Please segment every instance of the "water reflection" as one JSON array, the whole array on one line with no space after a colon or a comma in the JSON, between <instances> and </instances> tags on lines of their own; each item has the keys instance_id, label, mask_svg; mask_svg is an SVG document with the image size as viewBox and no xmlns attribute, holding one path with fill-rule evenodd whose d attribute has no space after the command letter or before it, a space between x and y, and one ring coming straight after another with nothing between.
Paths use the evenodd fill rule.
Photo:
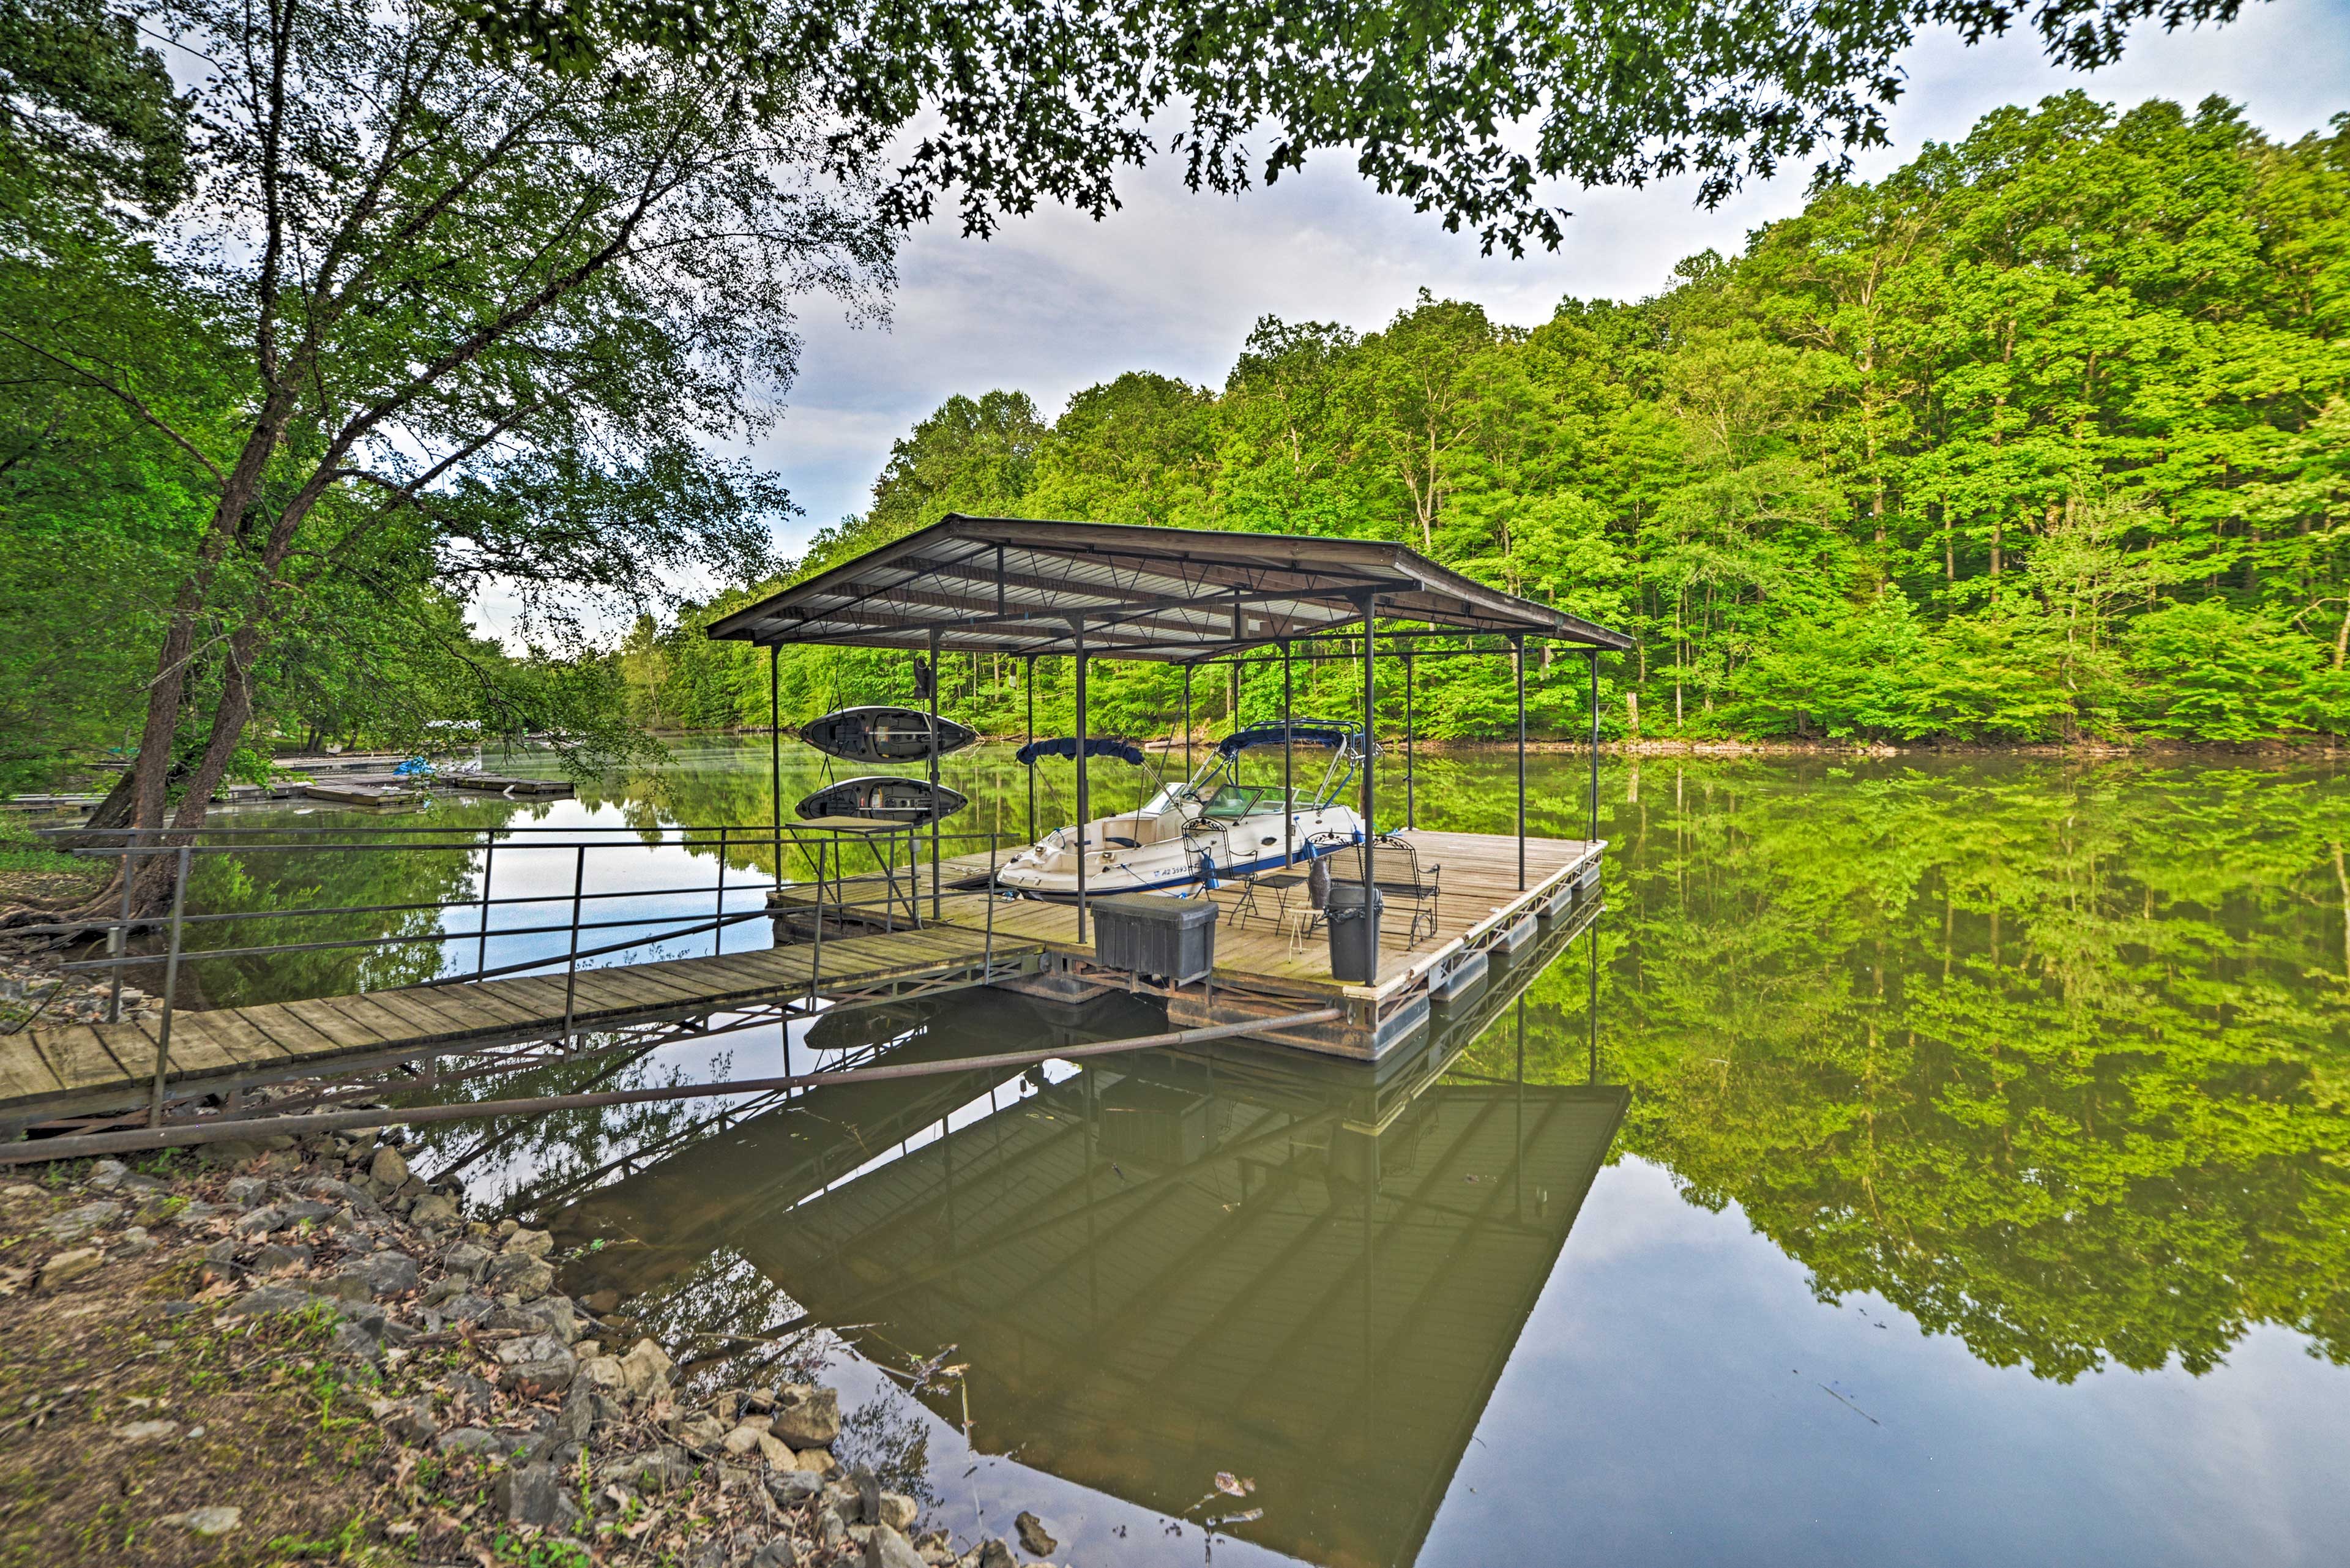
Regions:
<instances>
[{"instance_id":1,"label":"water reflection","mask_svg":"<svg viewBox=\"0 0 2350 1568\"><path fill-rule=\"evenodd\" d=\"M1413 1559L1625 1114L1627 1091L1600 1083L1528 1083L1523 1074L1523 986L1585 933L1563 929L1479 996L1446 1012L1421 1044L1376 1069L1244 1046L1107 1059L1008 1078L962 1075L828 1088L598 1190L553 1218L560 1244L608 1243L575 1266L566 1287L652 1297L630 1309L711 1334L757 1333L783 1294L801 1312L766 1333L822 1322L870 1358L898 1364L951 1347L962 1381L926 1386L919 1397L974 1445L1161 1514L1196 1518L1262 1506L1263 1519L1232 1527L1247 1539L1316 1563L1389 1565ZM968 1054L1017 1039L1035 1043L1145 1032L1156 1014L1118 1001L1074 1014L986 992L900 1015L912 1024L887 1061ZM1211 1494L1219 1469L1255 1483L1245 1501ZM1561 968L1583 974L1589 940Z\"/></svg>"}]
</instances>

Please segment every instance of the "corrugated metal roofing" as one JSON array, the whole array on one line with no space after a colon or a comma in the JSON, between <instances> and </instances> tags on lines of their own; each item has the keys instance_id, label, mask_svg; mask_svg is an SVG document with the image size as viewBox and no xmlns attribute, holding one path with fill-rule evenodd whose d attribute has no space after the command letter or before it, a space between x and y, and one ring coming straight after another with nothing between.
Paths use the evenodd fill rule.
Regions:
<instances>
[{"instance_id":1,"label":"corrugated metal roofing","mask_svg":"<svg viewBox=\"0 0 2350 1568\"><path fill-rule=\"evenodd\" d=\"M758 643L924 649L934 628L944 650L1055 655L1073 651L1079 616L1087 651L1106 657L1182 660L1318 634L1345 634L1361 626L1360 595L1375 594L1380 618L1468 633L1516 634L1619 651L1634 645L1621 633L1487 587L1396 544L1378 541L950 515L939 523L841 565L715 622L708 635Z\"/></svg>"}]
</instances>

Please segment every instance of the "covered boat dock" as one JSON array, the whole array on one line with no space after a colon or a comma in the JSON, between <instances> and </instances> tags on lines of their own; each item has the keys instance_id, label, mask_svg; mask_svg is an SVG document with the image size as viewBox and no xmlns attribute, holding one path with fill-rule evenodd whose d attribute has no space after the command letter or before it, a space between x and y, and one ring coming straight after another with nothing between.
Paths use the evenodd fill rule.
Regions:
<instances>
[{"instance_id":1,"label":"covered boat dock","mask_svg":"<svg viewBox=\"0 0 2350 1568\"><path fill-rule=\"evenodd\" d=\"M1283 671L1282 794L1295 798L1294 663L1342 658L1361 667L1361 729L1376 736L1380 661L1401 667L1404 695L1402 841L1443 865L1432 935L1384 933L1370 980L1345 984L1298 929L1266 924L1247 887L1218 890L1234 929L1209 980L1166 989L1171 1018L1222 1023L1295 1012L1300 998L1345 999L1348 1018L1290 1043L1369 1058L1426 1021L1429 1005L1527 941L1538 922L1594 896L1602 842L1596 837L1597 659L1634 646L1624 634L1474 581L1393 542L951 515L935 524L810 577L713 623L709 635L767 647L773 692L785 646L889 648L925 656L935 672L944 653L992 653L1027 662L1032 714L1035 660L1061 656L1074 661L1076 820L1090 823L1088 666L1097 659L1148 659L1183 666L1187 701L1195 670L1275 661ZM1514 835L1418 834L1413 770L1415 662L1454 656L1506 659L1516 697L1517 794ZM1077 856L1075 908L1010 903L989 894L995 857L949 857L932 821L922 892L927 921L1043 942L1045 964L1030 983L1072 997L1133 980L1107 971L1095 957L1086 855ZM1528 839L1525 804L1525 660L1530 645L1575 649L1589 660L1592 826L1583 839ZM1377 769L1367 764L1357 774L1365 838L1382 839ZM809 896L787 886L775 895L785 910ZM1376 877L1374 856L1354 857L1367 885ZM929 682L929 711L937 718L937 680ZM782 808L778 751L774 808Z\"/></svg>"}]
</instances>

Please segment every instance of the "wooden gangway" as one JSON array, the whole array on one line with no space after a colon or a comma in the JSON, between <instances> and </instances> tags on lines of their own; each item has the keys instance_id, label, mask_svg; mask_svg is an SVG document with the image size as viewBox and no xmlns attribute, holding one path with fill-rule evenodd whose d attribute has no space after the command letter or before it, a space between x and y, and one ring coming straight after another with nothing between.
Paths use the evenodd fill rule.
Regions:
<instances>
[{"instance_id":1,"label":"wooden gangway","mask_svg":"<svg viewBox=\"0 0 2350 1568\"><path fill-rule=\"evenodd\" d=\"M983 969L990 955L1005 964L1042 951L1042 944L951 926L825 941L819 975L814 946L795 945L753 952L581 969L569 987L563 973L391 989L287 1002L175 1012L170 1041L169 1082L175 1092L223 1092L317 1072L351 1071L532 1041L693 1017L796 995L831 999ZM144 1096L154 1082L160 1043L154 1021L37 1026L0 1041L0 1116L12 1119L109 1108Z\"/></svg>"},{"instance_id":2,"label":"wooden gangway","mask_svg":"<svg viewBox=\"0 0 2350 1568\"><path fill-rule=\"evenodd\" d=\"M634 962L554 974L439 983L246 1007L177 1010L171 1030L167 1082L172 1093L233 1093L255 1085L324 1073L357 1073L496 1047L709 1016L795 997L837 1006L962 983L1013 983L1077 1000L1127 981L1097 966L1091 929L1079 940L1076 910L1067 904L996 898L962 884L985 881L984 855L942 860L935 888L927 865L897 867L894 897L878 876L833 880L823 896L876 916L886 908L894 929L719 956ZM1543 918L1593 885L1603 843L1529 838L1525 889L1517 888L1515 838L1419 831L1407 835L1427 861L1441 865L1435 932L1411 940L1398 918L1388 920L1376 979L1360 986L1332 979L1326 940L1275 915L1265 894L1245 911L1246 888L1228 886L1211 894L1222 908L1213 981L1167 995L1170 1021L1181 1027L1296 1013L1301 1002L1344 1004L1347 1022L1267 1035L1276 1043L1370 1060L1419 1028L1447 977L1515 950ZM147 1096L158 1074L159 1024L39 1024L0 1041L0 1121L16 1123L118 1107ZM816 907L816 887L792 883L769 899L782 925Z\"/></svg>"}]
</instances>

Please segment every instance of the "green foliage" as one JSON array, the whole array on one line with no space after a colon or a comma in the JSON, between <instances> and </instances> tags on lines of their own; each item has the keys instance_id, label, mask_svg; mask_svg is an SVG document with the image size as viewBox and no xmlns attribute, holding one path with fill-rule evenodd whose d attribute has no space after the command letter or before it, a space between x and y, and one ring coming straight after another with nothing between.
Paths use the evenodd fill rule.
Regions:
<instances>
[{"instance_id":1,"label":"green foliage","mask_svg":"<svg viewBox=\"0 0 2350 1568\"><path fill-rule=\"evenodd\" d=\"M1707 205L1791 161L1820 156L1822 176L1849 168L1848 150L1885 140L1882 109L1901 89L1899 57L1923 26L1950 26L1970 43L2007 31L2018 10L2001 0L1911 0L1900 5L1835 8L1748 1L1638 7L1607 0L1378 1L1336 7L1281 0L1149 0L1076 8L915 0L878 7L852 0L621 0L556 8L529 0L454 0L493 43L583 71L620 43L646 43L701 63L753 54L779 78L797 80L841 119L827 151L842 168L894 171L887 205L895 217L928 217L936 196L958 192L966 231L988 232L999 213L1024 213L1048 197L1101 217L1115 204L1114 173L1159 150L1149 122L1170 112L1181 118L1166 151L1180 155L1189 184L1226 192L1299 169L1313 153L1340 150L1378 189L1517 254L1529 238L1556 247L1566 213L1544 204L1544 182L1628 185L1693 170ZM2240 0L2064 0L2032 13L2047 55L2085 70L2117 58L2131 23L2158 14L2168 26L2233 19ZM1271 143L1259 170L1249 140Z\"/></svg>"},{"instance_id":2,"label":"green foliage","mask_svg":"<svg viewBox=\"0 0 2350 1568\"><path fill-rule=\"evenodd\" d=\"M2226 102L2114 110L2073 94L1988 115L1962 142L1933 146L1877 185L1831 186L1733 257L1690 257L1666 293L1632 306L1569 301L1532 331L1426 294L1378 332L1262 319L1219 390L1134 372L1085 391L1043 432L1015 393L952 400L899 443L868 514L826 533L801 569L834 563L952 510L1399 540L1483 580L1635 633L1641 648L1605 671L1602 732L1647 737L2044 742L2131 737L2223 742L2344 732L2350 672L2350 119L2288 145L2261 136ZM649 633L669 651L660 707L720 722L764 723L766 696L741 655L694 652L700 612ZM1430 737L1502 737L1516 720L1503 659L1423 663L1415 717ZM795 650L782 672L786 722L840 701L911 695L904 658ZM1182 707L1176 672L1105 664L1092 691L1105 727L1164 732ZM1024 723L1025 672L1008 659L949 670L942 699L956 716L1003 733ZM1582 732L1589 720L1579 659L1530 669L1529 719L1537 733ZM1306 711L1360 701L1349 669L1300 672ZM1037 671L1040 722L1066 723L1067 671ZM1278 676L1257 668L1243 680L1243 711L1274 712ZM1195 694L1195 717L1221 723L1232 701L1213 673ZM1023 410L1015 441L982 418L986 408ZM1401 722L1401 680L1383 676L1384 722Z\"/></svg>"}]
</instances>

